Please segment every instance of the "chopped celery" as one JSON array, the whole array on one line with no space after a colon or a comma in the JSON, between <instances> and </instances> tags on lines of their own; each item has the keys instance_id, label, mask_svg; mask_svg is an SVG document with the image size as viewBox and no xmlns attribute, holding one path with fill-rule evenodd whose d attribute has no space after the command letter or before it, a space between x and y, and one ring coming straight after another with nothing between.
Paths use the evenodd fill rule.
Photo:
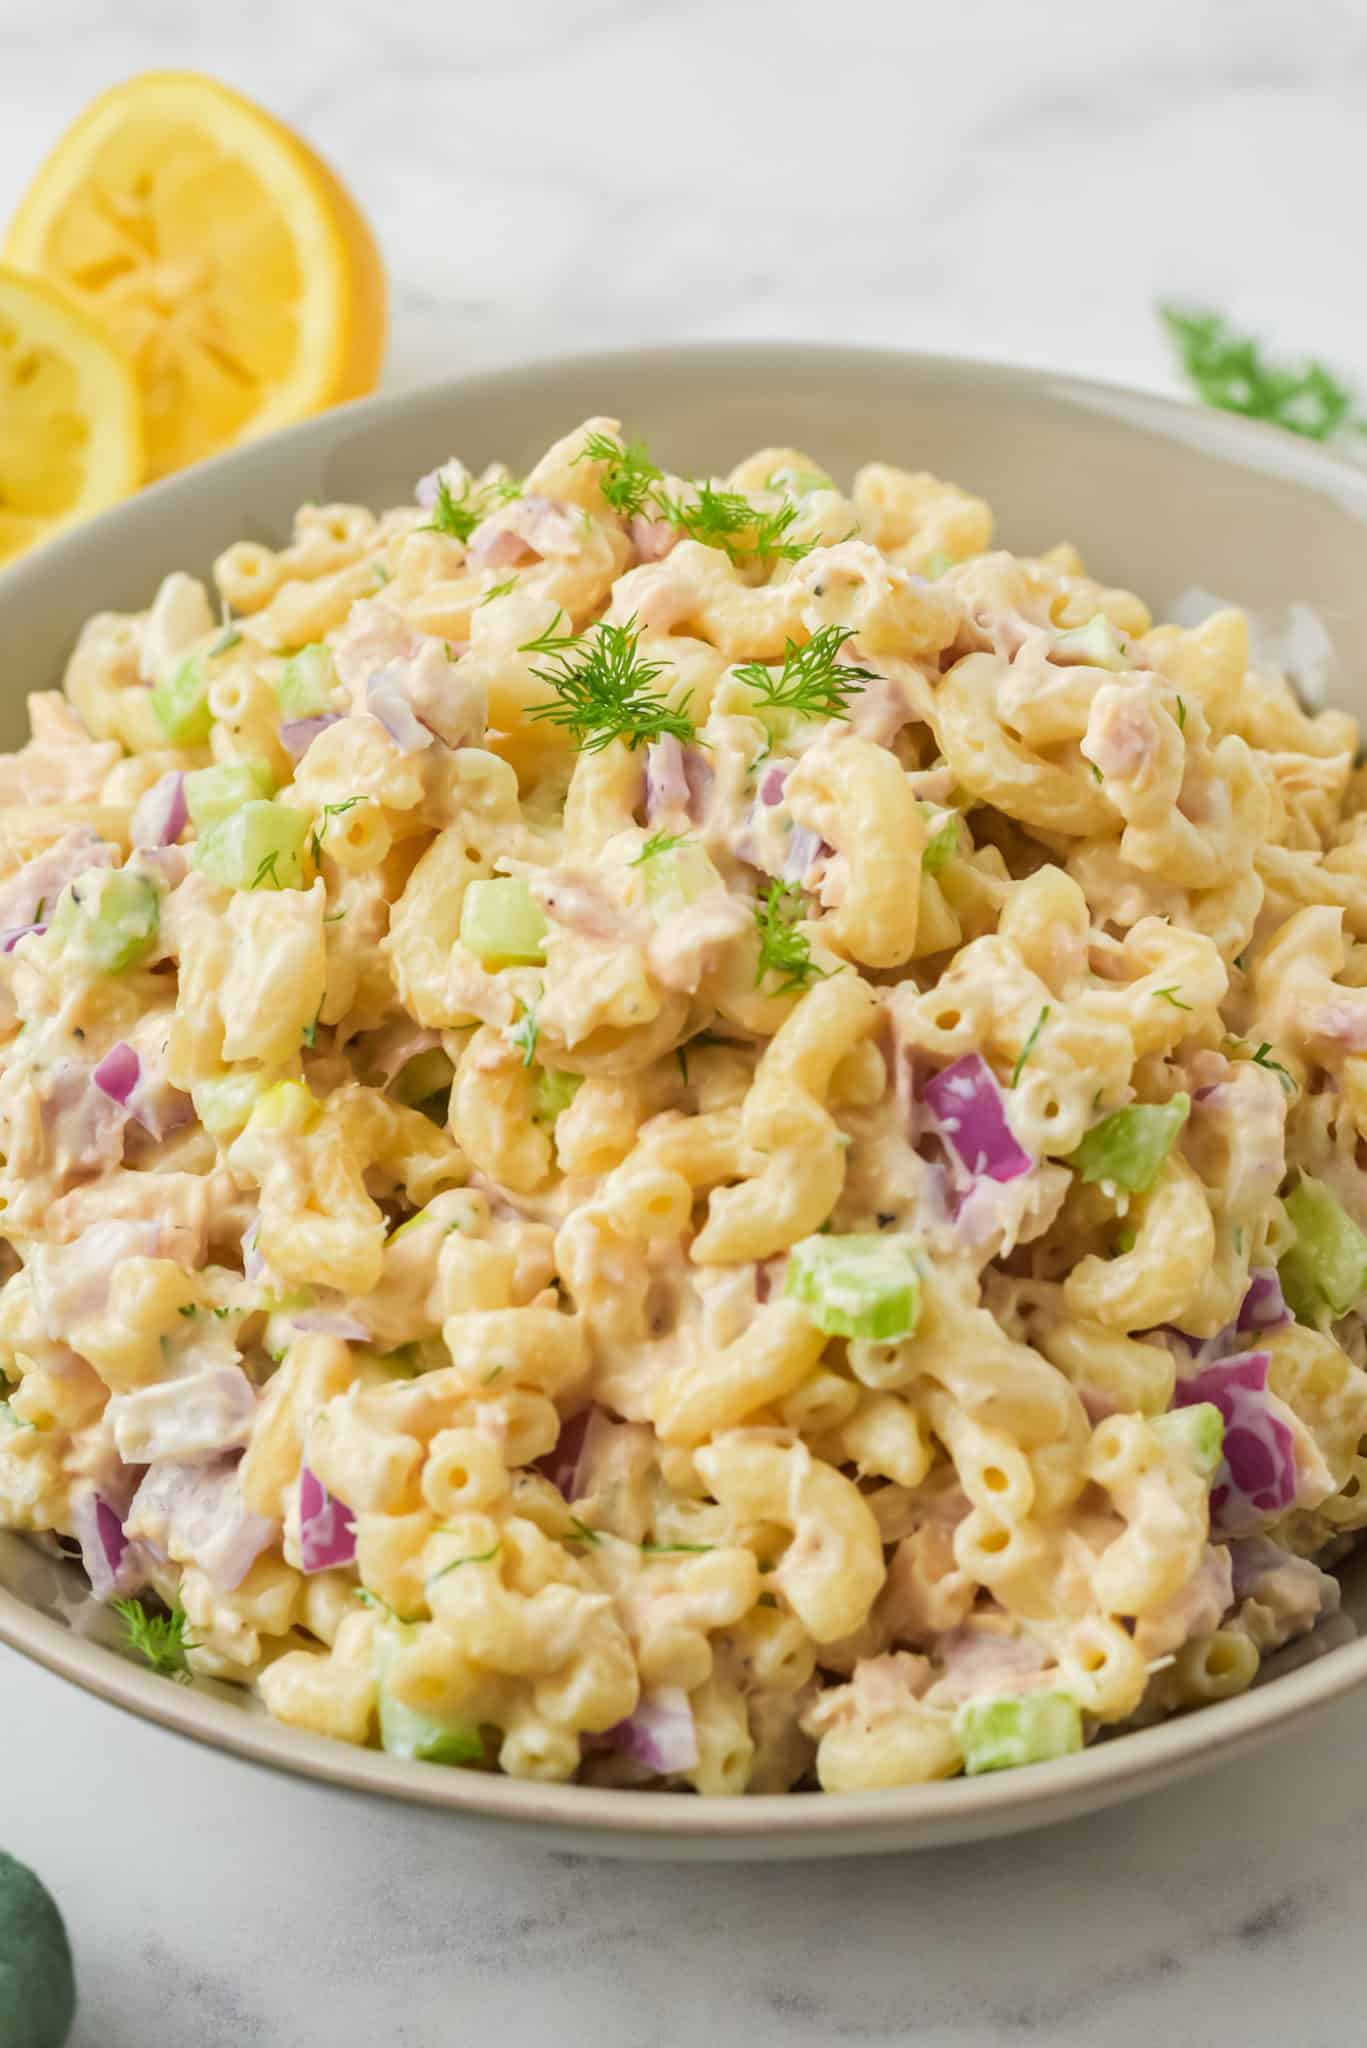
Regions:
<instances>
[{"instance_id":1,"label":"chopped celery","mask_svg":"<svg viewBox=\"0 0 1367 2048\"><path fill-rule=\"evenodd\" d=\"M150 700L153 711L168 739L177 746L201 745L208 740L213 721L207 700L209 683L199 659L192 656L182 661L171 674L160 679L153 687Z\"/></svg>"},{"instance_id":2,"label":"chopped celery","mask_svg":"<svg viewBox=\"0 0 1367 2048\"><path fill-rule=\"evenodd\" d=\"M262 760L248 760L224 764L190 773L185 777L185 795L190 819L200 835L247 802L271 796L276 785L269 764Z\"/></svg>"},{"instance_id":3,"label":"chopped celery","mask_svg":"<svg viewBox=\"0 0 1367 2048\"><path fill-rule=\"evenodd\" d=\"M62 893L53 922L61 937L99 971L113 974L121 971L145 956L155 942L160 922L160 894L154 883L145 877L121 869L98 876L88 876Z\"/></svg>"},{"instance_id":4,"label":"chopped celery","mask_svg":"<svg viewBox=\"0 0 1367 2048\"><path fill-rule=\"evenodd\" d=\"M923 852L921 864L923 873L933 877L939 875L960 850L960 835L957 815L951 814L938 828L928 842Z\"/></svg>"},{"instance_id":5,"label":"chopped celery","mask_svg":"<svg viewBox=\"0 0 1367 2048\"><path fill-rule=\"evenodd\" d=\"M928 580L936 580L956 565L954 557L943 551L938 551L928 557L922 568L921 574Z\"/></svg>"},{"instance_id":6,"label":"chopped celery","mask_svg":"<svg viewBox=\"0 0 1367 2048\"><path fill-rule=\"evenodd\" d=\"M668 914L685 908L707 894L723 887L722 878L703 847L695 841L685 841L678 846L660 853L645 863L642 870L646 899L653 912Z\"/></svg>"},{"instance_id":7,"label":"chopped celery","mask_svg":"<svg viewBox=\"0 0 1367 2048\"><path fill-rule=\"evenodd\" d=\"M1203 1402L1170 1411L1153 1419L1152 1428L1160 1439L1185 1451L1198 1471L1205 1477L1213 1475L1221 1462L1224 1428L1224 1420L1220 1411L1213 1403Z\"/></svg>"},{"instance_id":8,"label":"chopped celery","mask_svg":"<svg viewBox=\"0 0 1367 2048\"><path fill-rule=\"evenodd\" d=\"M1051 1760L1082 1749L1081 1715L1076 1701L1062 1692L1038 1692L1029 1694L982 1697L964 1702L957 1712L955 1730L964 1758L965 1773L970 1775Z\"/></svg>"},{"instance_id":9,"label":"chopped celery","mask_svg":"<svg viewBox=\"0 0 1367 2048\"><path fill-rule=\"evenodd\" d=\"M1066 1161L1084 1182L1107 1182L1134 1194L1150 1189L1190 1111L1190 1096L1180 1092L1164 1105L1131 1105L1112 1114L1091 1129Z\"/></svg>"},{"instance_id":10,"label":"chopped celery","mask_svg":"<svg viewBox=\"0 0 1367 2048\"><path fill-rule=\"evenodd\" d=\"M526 881L519 876L473 881L467 887L462 904L459 940L483 964L495 967L511 964L543 964L548 926L542 909L532 897Z\"/></svg>"},{"instance_id":11,"label":"chopped celery","mask_svg":"<svg viewBox=\"0 0 1367 2048\"><path fill-rule=\"evenodd\" d=\"M454 1073L453 1065L446 1053L438 1046L416 1055L403 1066L393 1085L392 1092L395 1099L404 1105L413 1107L450 1088Z\"/></svg>"},{"instance_id":12,"label":"chopped celery","mask_svg":"<svg viewBox=\"0 0 1367 2048\"><path fill-rule=\"evenodd\" d=\"M910 1237L871 1233L841 1236L814 1235L792 1246L785 1281L785 1295L801 1304L816 1327L828 1334L877 1341L896 1341L914 1332L920 1311L920 1282Z\"/></svg>"},{"instance_id":13,"label":"chopped celery","mask_svg":"<svg viewBox=\"0 0 1367 2048\"><path fill-rule=\"evenodd\" d=\"M1105 613L1098 612L1082 627L1055 633L1052 652L1084 662L1088 665L1118 672L1127 667L1124 638Z\"/></svg>"},{"instance_id":14,"label":"chopped celery","mask_svg":"<svg viewBox=\"0 0 1367 2048\"><path fill-rule=\"evenodd\" d=\"M1367 1238L1324 1183L1305 1175L1285 1200L1286 1213L1296 1232L1296 1242L1280 1261L1278 1269L1284 1296L1299 1321L1316 1322L1327 1312L1334 1317L1345 1314L1367 1290Z\"/></svg>"},{"instance_id":15,"label":"chopped celery","mask_svg":"<svg viewBox=\"0 0 1367 2048\"><path fill-rule=\"evenodd\" d=\"M264 1087L262 1076L254 1073L231 1073L224 1076L193 1082L190 1092L195 1113L203 1127L214 1136L233 1136L245 1126Z\"/></svg>"},{"instance_id":16,"label":"chopped celery","mask_svg":"<svg viewBox=\"0 0 1367 2048\"><path fill-rule=\"evenodd\" d=\"M422 1714L404 1705L381 1683L379 1694L379 1720L381 1744L385 1751L393 1755L447 1765L468 1765L482 1761L485 1743L477 1726L446 1723Z\"/></svg>"},{"instance_id":17,"label":"chopped celery","mask_svg":"<svg viewBox=\"0 0 1367 2048\"><path fill-rule=\"evenodd\" d=\"M570 1105L582 1084L584 1076L542 1067L537 1070L533 1085L533 1119L539 1123L553 1124L560 1114Z\"/></svg>"},{"instance_id":18,"label":"chopped celery","mask_svg":"<svg viewBox=\"0 0 1367 2048\"><path fill-rule=\"evenodd\" d=\"M255 798L244 803L209 828L192 849L192 862L213 881L228 888L279 888L303 886L303 849L310 824L306 813L280 802Z\"/></svg>"},{"instance_id":19,"label":"chopped celery","mask_svg":"<svg viewBox=\"0 0 1367 2048\"><path fill-rule=\"evenodd\" d=\"M250 1113L249 1128L254 1131L296 1135L308 1132L316 1125L320 1114L317 1101L304 1083L286 1080L271 1086L262 1094Z\"/></svg>"},{"instance_id":20,"label":"chopped celery","mask_svg":"<svg viewBox=\"0 0 1367 2048\"><path fill-rule=\"evenodd\" d=\"M293 721L316 716L331 710L338 681L330 650L321 643L314 643L301 649L287 660L275 684L283 721Z\"/></svg>"}]
</instances>

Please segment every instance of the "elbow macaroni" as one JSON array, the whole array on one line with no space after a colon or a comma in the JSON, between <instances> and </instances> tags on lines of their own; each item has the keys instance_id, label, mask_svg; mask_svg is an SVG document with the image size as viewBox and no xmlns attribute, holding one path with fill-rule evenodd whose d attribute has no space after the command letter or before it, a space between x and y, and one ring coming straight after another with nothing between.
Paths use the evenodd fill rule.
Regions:
<instances>
[{"instance_id":1,"label":"elbow macaroni","mask_svg":"<svg viewBox=\"0 0 1367 2048\"><path fill-rule=\"evenodd\" d=\"M247 1685L294 1726L545 1780L660 1781L716 1797L799 1786L876 1791L961 1770L960 1703L1060 1690L1097 1726L1233 1694L1326 1597L1301 1557L1367 1524L1367 1341L1358 1300L1266 1307L1271 1274L1296 1243L1300 1175L1367 1225L1367 853L1351 720L1303 712L1280 677L1253 671L1240 613L1179 629L1092 578L1069 544L1028 560L993 550L989 508L948 482L871 463L845 496L800 450L764 449L706 489L628 457L614 421L591 420L556 444L523 482L446 463L436 512L305 506L286 545L229 547L206 587L174 573L143 614L92 619L56 692L31 699L33 743L8 762L0 861L0 1191L10 1275L0 1287L0 1523L76 1539L98 1591L180 1602L192 1670ZM1169 1413L1232 1356L1245 1368L1216 1463ZM194 810L223 797L253 854L231 887L178 818L184 775ZM1281 1546L1284 1585L1235 1603L1227 1547L1252 1534ZM1239 1435L1257 1424L1288 1463L1277 1499L1239 1490ZM1181 1098L1152 1158L1123 1133ZM621 635L624 670L591 669L601 625ZM971 1106L949 1116L933 1083L953 1067ZM111 1517L131 1535L120 1562L101 1545Z\"/></svg>"}]
</instances>

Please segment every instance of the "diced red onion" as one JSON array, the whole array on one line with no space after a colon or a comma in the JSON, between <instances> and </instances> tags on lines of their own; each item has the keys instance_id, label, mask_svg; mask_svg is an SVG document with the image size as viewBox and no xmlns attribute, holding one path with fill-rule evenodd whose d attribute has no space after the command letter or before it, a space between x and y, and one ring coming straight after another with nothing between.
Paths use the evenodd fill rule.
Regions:
<instances>
[{"instance_id":1,"label":"diced red onion","mask_svg":"<svg viewBox=\"0 0 1367 2048\"><path fill-rule=\"evenodd\" d=\"M689 792L684 765L684 751L678 737L667 735L648 745L646 756L645 818L647 823L655 823L662 813L687 809Z\"/></svg>"},{"instance_id":2,"label":"diced red onion","mask_svg":"<svg viewBox=\"0 0 1367 2048\"><path fill-rule=\"evenodd\" d=\"M366 703L368 711L378 720L403 753L415 753L433 745L433 734L419 721L403 691L401 665L391 664L371 675L366 686Z\"/></svg>"},{"instance_id":3,"label":"diced red onion","mask_svg":"<svg viewBox=\"0 0 1367 2048\"><path fill-rule=\"evenodd\" d=\"M796 826L790 836L781 871L784 879L801 882L817 858L825 851L831 851L818 833L802 826Z\"/></svg>"},{"instance_id":4,"label":"diced red onion","mask_svg":"<svg viewBox=\"0 0 1367 2048\"><path fill-rule=\"evenodd\" d=\"M1278 1273L1275 1268L1261 1268L1250 1271L1248 1288L1238 1314L1236 1327L1239 1333L1280 1327L1291 1322L1292 1317L1283 1296Z\"/></svg>"},{"instance_id":5,"label":"diced red onion","mask_svg":"<svg viewBox=\"0 0 1367 2048\"><path fill-rule=\"evenodd\" d=\"M767 807L776 806L782 802L787 779L791 771L788 767L775 764L766 768L758 783L758 794L760 802Z\"/></svg>"},{"instance_id":6,"label":"diced red onion","mask_svg":"<svg viewBox=\"0 0 1367 2048\"><path fill-rule=\"evenodd\" d=\"M258 1402L257 1390L239 1365L218 1363L196 1365L192 1356L189 1369L172 1378L111 1395L104 1417L120 1456L129 1464L149 1464L163 1458L197 1462L246 1445L256 1417Z\"/></svg>"},{"instance_id":7,"label":"diced red onion","mask_svg":"<svg viewBox=\"0 0 1367 2048\"><path fill-rule=\"evenodd\" d=\"M663 560L677 544L681 537L680 529L667 520L649 518L641 514L635 514L629 519L627 531L640 563Z\"/></svg>"},{"instance_id":8,"label":"diced red onion","mask_svg":"<svg viewBox=\"0 0 1367 2048\"><path fill-rule=\"evenodd\" d=\"M295 1329L305 1333L328 1335L352 1342L369 1342L371 1334L367 1327L356 1318L339 1311L321 1310L307 1310L291 1315L290 1319Z\"/></svg>"},{"instance_id":9,"label":"diced red onion","mask_svg":"<svg viewBox=\"0 0 1367 2048\"><path fill-rule=\"evenodd\" d=\"M235 1590L260 1555L279 1539L279 1524L250 1511L242 1497L239 1457L231 1456L205 1464L163 1459L149 1466L134 1497L125 1526L146 1545L168 1556L174 1551L179 1561L193 1560L222 1590Z\"/></svg>"},{"instance_id":10,"label":"diced red onion","mask_svg":"<svg viewBox=\"0 0 1367 2048\"><path fill-rule=\"evenodd\" d=\"M301 719L285 721L277 730L281 744L292 760L299 761L320 734L340 720L340 714L324 713Z\"/></svg>"},{"instance_id":11,"label":"diced red onion","mask_svg":"<svg viewBox=\"0 0 1367 2048\"><path fill-rule=\"evenodd\" d=\"M193 1119L193 1107L189 1097L172 1086L164 1076L145 1070L136 1049L120 1040L94 1069L93 1082L103 1094L126 1109L131 1117L152 1137L159 1139Z\"/></svg>"},{"instance_id":12,"label":"diced red onion","mask_svg":"<svg viewBox=\"0 0 1367 2048\"><path fill-rule=\"evenodd\" d=\"M94 1084L108 1097L126 1107L130 1096L141 1078L141 1063L137 1052L125 1042L119 1041L94 1069Z\"/></svg>"},{"instance_id":13,"label":"diced red onion","mask_svg":"<svg viewBox=\"0 0 1367 2048\"><path fill-rule=\"evenodd\" d=\"M996 1180L1007 1181L1031 1170L1034 1162L1018 1141L1009 1125L1003 1093L986 1061L975 1052L960 1058L926 1082L922 1097L935 1119L939 1133L966 1170L974 1174L984 1173Z\"/></svg>"},{"instance_id":14,"label":"diced red onion","mask_svg":"<svg viewBox=\"0 0 1367 2048\"><path fill-rule=\"evenodd\" d=\"M73 1531L80 1545L82 1560L93 1593L97 1599L108 1600L117 1588L129 1546L120 1515L104 1495L91 1491L84 1491L72 1499Z\"/></svg>"},{"instance_id":15,"label":"diced red onion","mask_svg":"<svg viewBox=\"0 0 1367 2048\"><path fill-rule=\"evenodd\" d=\"M1228 1545L1232 1571L1232 1593L1234 1600L1241 1601L1271 1571L1279 1568L1288 1562L1292 1554L1260 1535L1230 1541Z\"/></svg>"},{"instance_id":16,"label":"diced red onion","mask_svg":"<svg viewBox=\"0 0 1367 2048\"><path fill-rule=\"evenodd\" d=\"M133 811L130 823L130 838L133 848L155 848L173 845L178 839L188 820L184 772L173 770L162 775L142 797Z\"/></svg>"},{"instance_id":17,"label":"diced red onion","mask_svg":"<svg viewBox=\"0 0 1367 2048\"><path fill-rule=\"evenodd\" d=\"M1222 1462L1212 1482L1210 1508L1212 1533L1239 1534L1258 1521L1278 1515L1294 1503L1298 1485L1294 1433L1268 1406L1267 1386L1270 1358L1264 1351L1222 1359L1179 1381L1173 1397L1174 1408L1207 1402L1217 1406L1225 1422Z\"/></svg>"},{"instance_id":18,"label":"diced red onion","mask_svg":"<svg viewBox=\"0 0 1367 2048\"><path fill-rule=\"evenodd\" d=\"M417 480L414 490L415 501L421 509L429 511L435 507L437 501L442 469L438 468L425 474Z\"/></svg>"},{"instance_id":19,"label":"diced red onion","mask_svg":"<svg viewBox=\"0 0 1367 2048\"><path fill-rule=\"evenodd\" d=\"M689 745L684 751L683 764L688 793L687 808L690 819L695 823L702 823L715 780L715 774L703 748Z\"/></svg>"},{"instance_id":20,"label":"diced red onion","mask_svg":"<svg viewBox=\"0 0 1367 2048\"><path fill-rule=\"evenodd\" d=\"M590 1425L597 1411L592 1404L573 1414L563 1425L558 1439L551 1451L534 1461L536 1466L562 1494L568 1502L578 1498L578 1479L585 1439Z\"/></svg>"},{"instance_id":21,"label":"diced red onion","mask_svg":"<svg viewBox=\"0 0 1367 2048\"><path fill-rule=\"evenodd\" d=\"M22 938L29 935L45 933L48 928L45 923L32 923L13 928L0 935L0 951L7 954L12 952Z\"/></svg>"},{"instance_id":22,"label":"diced red onion","mask_svg":"<svg viewBox=\"0 0 1367 2048\"><path fill-rule=\"evenodd\" d=\"M694 1768L698 1761L697 1733L688 1694L679 1686L662 1686L644 1694L633 1713L609 1731L614 1748L659 1775L672 1775Z\"/></svg>"},{"instance_id":23,"label":"diced red onion","mask_svg":"<svg viewBox=\"0 0 1367 2048\"><path fill-rule=\"evenodd\" d=\"M299 1491L301 1569L308 1574L347 1565L354 1561L356 1552L355 1529L350 1508L331 1494L306 1463L301 1469Z\"/></svg>"},{"instance_id":24,"label":"diced red onion","mask_svg":"<svg viewBox=\"0 0 1367 2048\"><path fill-rule=\"evenodd\" d=\"M484 568L501 568L517 566L535 557L536 551L522 536L510 527L485 521L472 534L468 547L469 560Z\"/></svg>"}]
</instances>

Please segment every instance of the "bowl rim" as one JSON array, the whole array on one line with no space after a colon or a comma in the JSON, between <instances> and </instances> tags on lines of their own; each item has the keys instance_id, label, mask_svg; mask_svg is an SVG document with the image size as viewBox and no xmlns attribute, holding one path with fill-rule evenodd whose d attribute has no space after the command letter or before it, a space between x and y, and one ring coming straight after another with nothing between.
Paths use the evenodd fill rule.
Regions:
<instances>
[{"instance_id":1,"label":"bowl rim","mask_svg":"<svg viewBox=\"0 0 1367 2048\"><path fill-rule=\"evenodd\" d=\"M729 1844L822 1854L900 1850L1057 1821L1238 1754L1367 1680L1367 1637L1331 1648L1247 1693L1108 1739L1070 1757L1020 1770L864 1793L760 1794L733 1800L510 1779L491 1773L444 1770L303 1732L139 1668L117 1651L79 1634L0 1586L0 1642L97 1698L188 1739L272 1769L346 1789L563 1836L579 1834L604 1853L633 1842L725 1852ZM353 432L455 401L536 386L560 376L616 377L685 372L706 380L744 366L869 376L877 367L980 394L1033 392L1067 408L1098 411L1163 440L1191 445L1236 469L1266 469L1367 517L1367 465L1278 428L1134 386L995 359L817 341L701 341L534 357L355 401L167 476L88 522L62 531L0 570L0 624L5 602L97 551L117 521L157 527L176 505L278 458L277 451L329 448Z\"/></svg>"}]
</instances>

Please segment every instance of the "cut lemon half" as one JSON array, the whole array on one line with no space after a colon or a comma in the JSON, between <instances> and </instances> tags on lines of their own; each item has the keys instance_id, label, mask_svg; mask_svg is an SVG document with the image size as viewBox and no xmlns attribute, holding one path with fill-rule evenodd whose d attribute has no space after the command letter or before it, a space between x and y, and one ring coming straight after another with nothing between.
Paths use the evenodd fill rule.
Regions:
<instances>
[{"instance_id":1,"label":"cut lemon half","mask_svg":"<svg viewBox=\"0 0 1367 2048\"><path fill-rule=\"evenodd\" d=\"M40 274L75 294L132 361L141 393L149 477L156 477L246 438L270 431L373 388L382 358L385 322L385 277L371 231L333 173L296 135L246 98L206 76L171 72L138 76L100 96L64 135L33 179L9 228L3 254L16 267Z\"/></svg>"},{"instance_id":2,"label":"cut lemon half","mask_svg":"<svg viewBox=\"0 0 1367 2048\"><path fill-rule=\"evenodd\" d=\"M73 521L108 507L135 489L143 477L143 439L138 390L131 366L86 312L46 281L0 266L0 563Z\"/></svg>"}]
</instances>

